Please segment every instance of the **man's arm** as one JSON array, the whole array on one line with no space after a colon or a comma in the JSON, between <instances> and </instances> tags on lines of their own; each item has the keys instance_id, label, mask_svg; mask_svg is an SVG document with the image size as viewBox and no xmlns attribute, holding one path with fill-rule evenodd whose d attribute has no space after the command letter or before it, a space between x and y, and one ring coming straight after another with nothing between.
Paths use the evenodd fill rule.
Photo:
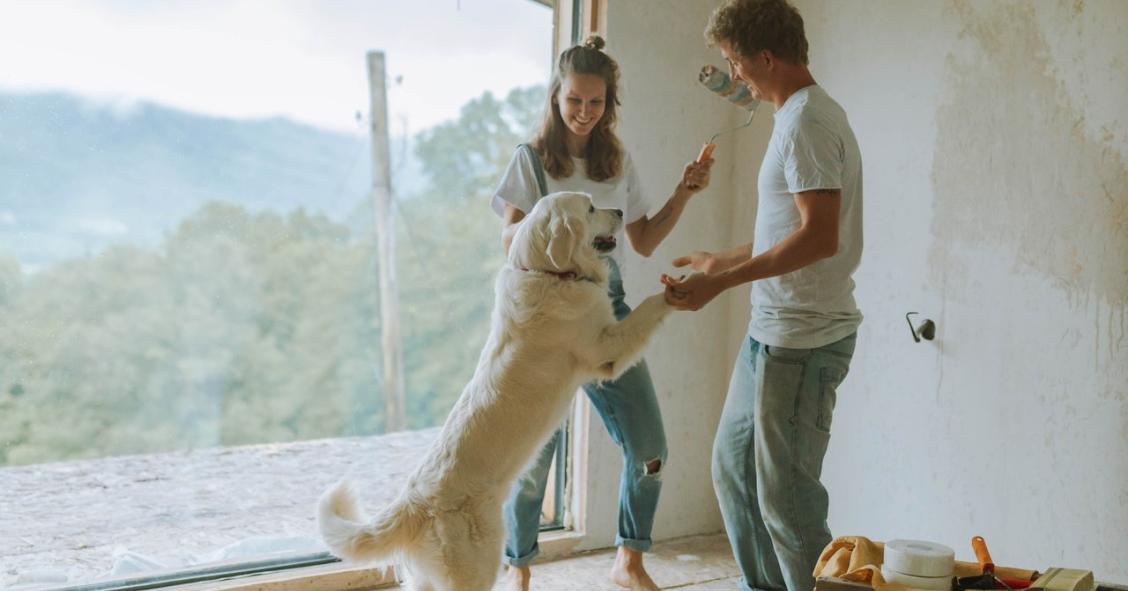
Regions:
<instances>
[{"instance_id":1,"label":"man's arm","mask_svg":"<svg viewBox=\"0 0 1128 591\"><path fill-rule=\"evenodd\" d=\"M673 266L678 267L690 266L693 270L711 274L718 273L744 263L751 258L753 243L748 243L729 250L714 253L703 251L696 251L687 255L677 258L672 261Z\"/></svg>"},{"instance_id":2,"label":"man's arm","mask_svg":"<svg viewBox=\"0 0 1128 591\"><path fill-rule=\"evenodd\" d=\"M777 276L795 271L818 261L836 255L838 247L839 214L841 203L841 194L839 190L814 190L796 194L794 198L800 214L801 224L797 230L768 250L742 264L720 274L725 289L755 280Z\"/></svg>"},{"instance_id":3,"label":"man's arm","mask_svg":"<svg viewBox=\"0 0 1128 591\"><path fill-rule=\"evenodd\" d=\"M667 301L679 309L697 310L701 308L724 290L756 280L786 274L800 269L837 253L839 216L841 201L841 191L837 190L814 190L796 194L794 198L800 214L801 225L797 230L767 251L725 271L711 275L696 274L680 282L664 275L663 281L667 286Z\"/></svg>"}]
</instances>

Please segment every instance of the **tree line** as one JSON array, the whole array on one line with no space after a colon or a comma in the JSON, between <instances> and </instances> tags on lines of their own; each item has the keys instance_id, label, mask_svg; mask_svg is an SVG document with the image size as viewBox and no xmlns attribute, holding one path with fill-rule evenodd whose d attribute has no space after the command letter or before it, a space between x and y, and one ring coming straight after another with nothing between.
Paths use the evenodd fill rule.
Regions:
<instances>
[{"instance_id":1,"label":"tree line","mask_svg":"<svg viewBox=\"0 0 1128 591\"><path fill-rule=\"evenodd\" d=\"M0 466L220 446L383 433L384 421L381 387L380 307L372 209L368 195L360 195L349 219L333 220L311 208L283 212L257 210L235 201L211 201L186 217L155 246L116 245L94 255L67 260L30 274L13 257L0 252ZM397 268L401 302L407 422L411 429L440 424L473 371L488 329L494 275L502 263L499 222L487 202L516 145L525 139L541 113L544 87L515 89L502 99L486 93L463 106L459 118L417 134L413 143L425 177L416 192L396 195ZM270 201L268 195L252 195L246 202Z\"/></svg>"}]
</instances>

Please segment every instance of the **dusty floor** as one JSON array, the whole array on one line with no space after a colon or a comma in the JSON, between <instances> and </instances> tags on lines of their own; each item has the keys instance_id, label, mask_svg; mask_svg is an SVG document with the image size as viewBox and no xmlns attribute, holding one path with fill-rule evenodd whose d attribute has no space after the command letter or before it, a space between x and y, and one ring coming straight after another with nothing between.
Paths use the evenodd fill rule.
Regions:
<instances>
[{"instance_id":1,"label":"dusty floor","mask_svg":"<svg viewBox=\"0 0 1128 591\"><path fill-rule=\"evenodd\" d=\"M107 576L137 575L130 567L144 566L132 553L159 560L165 568L222 560L258 558L266 540L286 542L292 550L321 551L316 535L313 509L318 495L337 478L347 473L363 492L365 504L373 508L389 500L435 434L435 429L376 437L327 440L57 463L0 469L0 590L20 582L92 582ZM657 544L646 560L649 571L660 586L676 589L736 589L736 571L725 537L717 535L679 539ZM533 590L618 590L607 578L615 554L612 549L534 566Z\"/></svg>"},{"instance_id":2,"label":"dusty floor","mask_svg":"<svg viewBox=\"0 0 1128 591\"><path fill-rule=\"evenodd\" d=\"M324 551L316 534L314 507L321 492L340 477L348 475L362 492L364 503L373 509L390 500L435 436L436 428L381 436L245 446L0 468L0 590L20 582L90 582L104 577L142 574L152 560L167 569L222 560L261 558L270 549L311 553Z\"/></svg>"},{"instance_id":3,"label":"dusty floor","mask_svg":"<svg viewBox=\"0 0 1128 591\"><path fill-rule=\"evenodd\" d=\"M722 534L707 536L696 536L658 543L646 557L646 566L656 583L664 589L684 589L697 591L736 590L739 577L727 540ZM615 552L609 549L533 566L532 591L594 590L621 591L621 588L611 583L607 577L614 560ZM501 589L500 583L495 589Z\"/></svg>"}]
</instances>

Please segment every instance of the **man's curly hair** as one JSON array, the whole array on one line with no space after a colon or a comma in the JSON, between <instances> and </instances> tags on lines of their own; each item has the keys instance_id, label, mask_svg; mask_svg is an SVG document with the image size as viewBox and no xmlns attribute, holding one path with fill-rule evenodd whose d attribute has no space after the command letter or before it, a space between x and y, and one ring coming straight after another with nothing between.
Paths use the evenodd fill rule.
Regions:
<instances>
[{"instance_id":1,"label":"man's curly hair","mask_svg":"<svg viewBox=\"0 0 1128 591\"><path fill-rule=\"evenodd\" d=\"M729 0L712 14L704 32L705 38L711 47L726 41L739 55L750 57L763 50L770 50L778 59L797 64L808 65L808 43L805 35L803 19L795 8L785 0Z\"/></svg>"}]
</instances>

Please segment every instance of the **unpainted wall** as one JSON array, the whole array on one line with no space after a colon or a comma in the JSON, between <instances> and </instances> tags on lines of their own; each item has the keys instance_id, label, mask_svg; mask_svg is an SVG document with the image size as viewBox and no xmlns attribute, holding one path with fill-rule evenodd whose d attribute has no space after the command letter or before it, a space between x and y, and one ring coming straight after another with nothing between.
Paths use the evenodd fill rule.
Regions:
<instances>
[{"instance_id":1,"label":"unpainted wall","mask_svg":"<svg viewBox=\"0 0 1128 591\"><path fill-rule=\"evenodd\" d=\"M1101 579L1128 581L1128 286L1128 3L1116 1L799 1L811 43L811 66L816 79L847 108L865 161L866 253L856 279L865 319L852 372L838 398L833 441L824 474L832 495L831 522L834 533L938 540L956 548L958 557L972 560L969 537L985 535L997 563L1043 569L1052 566L1090 567ZM914 344L904 317L911 310L938 322L937 340Z\"/></svg>"}]
</instances>

